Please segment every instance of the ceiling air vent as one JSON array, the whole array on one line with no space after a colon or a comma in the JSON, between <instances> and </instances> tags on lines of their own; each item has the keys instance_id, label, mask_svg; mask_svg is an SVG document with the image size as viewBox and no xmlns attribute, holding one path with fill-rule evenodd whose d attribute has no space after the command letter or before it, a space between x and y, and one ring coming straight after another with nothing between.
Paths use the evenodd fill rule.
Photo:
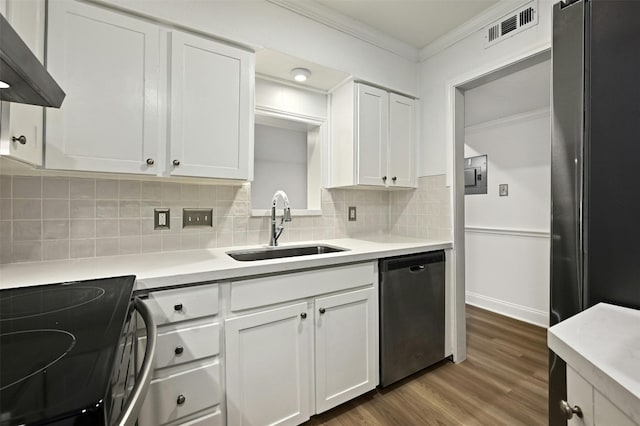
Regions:
<instances>
[{"instance_id":1,"label":"ceiling air vent","mask_svg":"<svg viewBox=\"0 0 640 426\"><path fill-rule=\"evenodd\" d=\"M537 0L535 0L521 6L485 28L485 49L501 41L537 24Z\"/></svg>"}]
</instances>

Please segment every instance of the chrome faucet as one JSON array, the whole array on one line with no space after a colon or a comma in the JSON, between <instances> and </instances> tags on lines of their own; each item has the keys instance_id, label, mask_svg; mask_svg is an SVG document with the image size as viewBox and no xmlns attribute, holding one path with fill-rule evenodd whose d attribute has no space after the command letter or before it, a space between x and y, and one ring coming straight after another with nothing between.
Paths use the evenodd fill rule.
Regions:
<instances>
[{"instance_id":1,"label":"chrome faucet","mask_svg":"<svg viewBox=\"0 0 640 426\"><path fill-rule=\"evenodd\" d=\"M288 197L284 191L278 190L274 195L272 199L271 218L271 234L269 246L273 247L277 246L277 241L284 229L283 222L291 222L291 214ZM280 224L276 227L276 206L278 198L282 198L284 203L283 215L281 219Z\"/></svg>"}]
</instances>

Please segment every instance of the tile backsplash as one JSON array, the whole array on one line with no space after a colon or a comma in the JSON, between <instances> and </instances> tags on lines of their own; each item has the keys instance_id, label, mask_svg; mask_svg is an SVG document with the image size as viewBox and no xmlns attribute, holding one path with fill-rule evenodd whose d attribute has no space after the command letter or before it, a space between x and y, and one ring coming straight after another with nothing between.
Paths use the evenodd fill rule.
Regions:
<instances>
[{"instance_id":1,"label":"tile backsplash","mask_svg":"<svg viewBox=\"0 0 640 426\"><path fill-rule=\"evenodd\" d=\"M250 183L236 186L137 180L51 176L44 173L40 176L0 175L0 263L6 263L91 257L260 244L269 242L269 217L251 217ZM436 238L450 238L449 190L444 186L444 177L420 178L418 191L389 191L331 189L322 191L322 216L293 216L293 221L286 225L280 241L285 242L338 238L364 234L392 232L402 235ZM213 228L182 228L182 208L213 208L214 215ZM170 230L154 230L153 209L159 207L170 208ZM357 206L357 222L346 221L348 206Z\"/></svg>"}]
</instances>

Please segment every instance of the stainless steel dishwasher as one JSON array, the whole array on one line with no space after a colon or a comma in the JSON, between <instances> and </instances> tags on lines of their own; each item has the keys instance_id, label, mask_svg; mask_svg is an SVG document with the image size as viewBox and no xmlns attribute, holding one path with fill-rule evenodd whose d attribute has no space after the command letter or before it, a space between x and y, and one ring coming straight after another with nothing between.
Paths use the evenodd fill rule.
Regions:
<instances>
[{"instance_id":1,"label":"stainless steel dishwasher","mask_svg":"<svg viewBox=\"0 0 640 426\"><path fill-rule=\"evenodd\" d=\"M444 358L445 308L445 256L443 250L419 254L381 259L379 266L380 274L380 378L381 386L387 386L439 361Z\"/></svg>"}]
</instances>

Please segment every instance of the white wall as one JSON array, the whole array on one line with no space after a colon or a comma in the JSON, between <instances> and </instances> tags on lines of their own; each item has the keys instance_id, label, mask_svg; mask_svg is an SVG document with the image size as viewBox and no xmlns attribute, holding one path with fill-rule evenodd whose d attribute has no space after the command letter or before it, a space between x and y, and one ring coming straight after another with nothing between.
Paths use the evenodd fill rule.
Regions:
<instances>
[{"instance_id":1,"label":"white wall","mask_svg":"<svg viewBox=\"0 0 640 426\"><path fill-rule=\"evenodd\" d=\"M275 50L351 74L363 79L409 94L417 94L417 84L416 63L315 21L263 0L245 1L124 0L97 0L148 16L160 20L196 29L205 33L256 48L267 48Z\"/></svg>"},{"instance_id":2,"label":"white wall","mask_svg":"<svg viewBox=\"0 0 640 426\"><path fill-rule=\"evenodd\" d=\"M323 121L327 119L328 107L328 96L324 94L282 84L260 78L256 78L255 83L255 104L258 109L280 113L284 112L298 116L302 118L311 118L318 121Z\"/></svg>"},{"instance_id":3,"label":"white wall","mask_svg":"<svg viewBox=\"0 0 640 426\"><path fill-rule=\"evenodd\" d=\"M307 209L307 132L256 124L255 131L254 180L251 185L251 209L270 209L273 194L278 190L284 190L289 198L291 209Z\"/></svg>"},{"instance_id":4,"label":"white wall","mask_svg":"<svg viewBox=\"0 0 640 426\"><path fill-rule=\"evenodd\" d=\"M497 64L524 54L542 46L548 46L551 40L551 11L554 0L539 0L539 19L537 25L494 45L486 50L484 46L484 32L480 30L422 62L419 66L418 84L422 107L422 123L419 153L418 176L445 174L449 171L447 167L447 148L446 144L447 82L492 64ZM513 2L516 7L525 2Z\"/></svg>"},{"instance_id":5,"label":"white wall","mask_svg":"<svg viewBox=\"0 0 640 426\"><path fill-rule=\"evenodd\" d=\"M465 128L465 157L487 154L488 194L465 195L465 258L466 298L469 303L543 326L548 325L549 285L550 172L551 139L549 103L550 61L542 63L465 92L466 116L476 123ZM508 184L509 196L499 197L498 184ZM488 117L491 121L477 122ZM517 82L528 82L519 86Z\"/></svg>"}]
</instances>

